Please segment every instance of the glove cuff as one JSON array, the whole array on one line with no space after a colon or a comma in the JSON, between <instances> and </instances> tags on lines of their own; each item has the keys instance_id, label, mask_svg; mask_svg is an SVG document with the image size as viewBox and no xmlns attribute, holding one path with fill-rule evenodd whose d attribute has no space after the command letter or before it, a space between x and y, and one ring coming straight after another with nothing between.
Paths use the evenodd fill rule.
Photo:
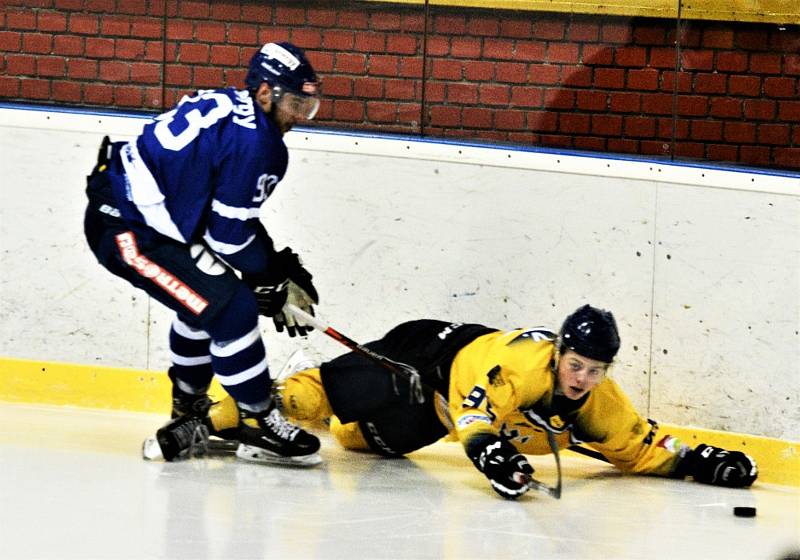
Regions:
<instances>
[{"instance_id":1,"label":"glove cuff","mask_svg":"<svg viewBox=\"0 0 800 560\"><path fill-rule=\"evenodd\" d=\"M299 258L288 247L278 252L271 252L269 256L266 269L264 271L253 273L242 273L242 280L251 287L262 286L273 287L277 288L281 285L287 282L293 262L299 262Z\"/></svg>"},{"instance_id":2,"label":"glove cuff","mask_svg":"<svg viewBox=\"0 0 800 560\"><path fill-rule=\"evenodd\" d=\"M695 465L695 451L688 446L685 445L681 447L678 453L678 457L672 471L670 472L669 477L672 478L684 479L688 476L692 475Z\"/></svg>"},{"instance_id":3,"label":"glove cuff","mask_svg":"<svg viewBox=\"0 0 800 560\"><path fill-rule=\"evenodd\" d=\"M491 445L498 442L502 445L502 440L498 435L485 433L486 434L478 434L470 438L465 445L465 452L470 459L482 473L484 470L484 466L480 464L481 457L485 450Z\"/></svg>"}]
</instances>

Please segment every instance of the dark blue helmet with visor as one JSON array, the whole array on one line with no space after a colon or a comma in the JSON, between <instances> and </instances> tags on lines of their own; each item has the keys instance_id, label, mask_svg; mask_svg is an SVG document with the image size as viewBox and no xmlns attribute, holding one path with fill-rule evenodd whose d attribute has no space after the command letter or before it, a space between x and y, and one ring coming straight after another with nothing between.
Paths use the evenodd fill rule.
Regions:
<instances>
[{"instance_id":1,"label":"dark blue helmet with visor","mask_svg":"<svg viewBox=\"0 0 800 560\"><path fill-rule=\"evenodd\" d=\"M248 89L255 91L264 81L271 86L273 103L280 103L290 111L305 119L313 119L319 107L319 82L312 66L301 49L288 42L266 43L251 59L245 82Z\"/></svg>"}]
</instances>

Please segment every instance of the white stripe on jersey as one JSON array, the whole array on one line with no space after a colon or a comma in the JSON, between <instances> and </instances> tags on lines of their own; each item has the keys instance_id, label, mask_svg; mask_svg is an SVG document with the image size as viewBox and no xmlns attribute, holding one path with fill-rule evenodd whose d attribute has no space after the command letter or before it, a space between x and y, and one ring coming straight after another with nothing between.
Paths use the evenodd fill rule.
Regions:
<instances>
[{"instance_id":1,"label":"white stripe on jersey","mask_svg":"<svg viewBox=\"0 0 800 560\"><path fill-rule=\"evenodd\" d=\"M242 250L256 238L255 234L251 235L244 243L237 245L218 241L213 238L207 230L202 238L214 252L220 255L228 255L236 253Z\"/></svg>"},{"instance_id":2,"label":"white stripe on jersey","mask_svg":"<svg viewBox=\"0 0 800 560\"><path fill-rule=\"evenodd\" d=\"M258 326L240 338L222 343L212 342L210 346L210 351L213 356L220 357L229 357L249 347L258 340L260 340L261 334Z\"/></svg>"},{"instance_id":3,"label":"white stripe on jersey","mask_svg":"<svg viewBox=\"0 0 800 560\"><path fill-rule=\"evenodd\" d=\"M267 361L266 357L254 366L236 374L223 376L225 375L217 374L217 378L222 386L230 386L242 384L268 371Z\"/></svg>"},{"instance_id":4,"label":"white stripe on jersey","mask_svg":"<svg viewBox=\"0 0 800 560\"><path fill-rule=\"evenodd\" d=\"M123 146L120 153L132 201L143 216L147 224L161 234L184 243L186 240L171 217L164 202L165 197L152 174L141 158L134 140Z\"/></svg>"},{"instance_id":5,"label":"white stripe on jersey","mask_svg":"<svg viewBox=\"0 0 800 560\"><path fill-rule=\"evenodd\" d=\"M211 210L216 213L225 218L246 221L253 218L259 218L260 214L260 206L247 208L231 206L223 203L218 200L214 199L211 206Z\"/></svg>"}]
</instances>

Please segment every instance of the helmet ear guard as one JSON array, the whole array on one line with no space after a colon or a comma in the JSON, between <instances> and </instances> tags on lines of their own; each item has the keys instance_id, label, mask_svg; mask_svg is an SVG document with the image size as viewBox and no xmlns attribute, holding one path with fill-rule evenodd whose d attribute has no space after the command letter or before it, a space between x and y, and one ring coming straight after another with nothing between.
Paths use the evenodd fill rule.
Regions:
<instances>
[{"instance_id":1,"label":"helmet ear guard","mask_svg":"<svg viewBox=\"0 0 800 560\"><path fill-rule=\"evenodd\" d=\"M566 318L559 332L559 351L562 355L567 350L571 350L587 358L609 363L613 361L620 347L620 339L616 322L611 312L593 307L589 305L584 305Z\"/></svg>"}]
</instances>

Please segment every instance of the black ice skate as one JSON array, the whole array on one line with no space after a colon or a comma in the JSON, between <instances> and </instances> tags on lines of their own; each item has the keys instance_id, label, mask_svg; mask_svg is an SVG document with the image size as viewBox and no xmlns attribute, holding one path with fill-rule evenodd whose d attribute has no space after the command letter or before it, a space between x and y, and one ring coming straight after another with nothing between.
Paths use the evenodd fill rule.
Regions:
<instances>
[{"instance_id":1,"label":"black ice skate","mask_svg":"<svg viewBox=\"0 0 800 560\"><path fill-rule=\"evenodd\" d=\"M287 421L281 414L274 401L266 411L254 413L240 409L239 439L240 444L236 452L237 457L244 460L261 463L308 467L320 464L321 458L318 453L320 442L318 438Z\"/></svg>"},{"instance_id":2,"label":"black ice skate","mask_svg":"<svg viewBox=\"0 0 800 560\"><path fill-rule=\"evenodd\" d=\"M164 460L169 461L205 456L208 451L209 432L203 418L190 414L185 414L169 421L156 432L156 439ZM147 460L155 458L154 449L148 449L148 440L144 440L143 455Z\"/></svg>"}]
</instances>

